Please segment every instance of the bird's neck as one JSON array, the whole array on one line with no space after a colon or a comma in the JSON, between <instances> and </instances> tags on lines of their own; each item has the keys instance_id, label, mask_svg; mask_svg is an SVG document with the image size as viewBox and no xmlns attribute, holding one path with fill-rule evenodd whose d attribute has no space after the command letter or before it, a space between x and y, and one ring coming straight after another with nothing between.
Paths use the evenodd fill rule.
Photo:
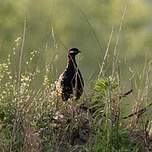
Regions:
<instances>
[{"instance_id":1,"label":"bird's neck","mask_svg":"<svg viewBox=\"0 0 152 152\"><path fill-rule=\"evenodd\" d=\"M68 55L68 65L66 65L70 68L76 68L77 67L77 63L76 62L75 56Z\"/></svg>"}]
</instances>

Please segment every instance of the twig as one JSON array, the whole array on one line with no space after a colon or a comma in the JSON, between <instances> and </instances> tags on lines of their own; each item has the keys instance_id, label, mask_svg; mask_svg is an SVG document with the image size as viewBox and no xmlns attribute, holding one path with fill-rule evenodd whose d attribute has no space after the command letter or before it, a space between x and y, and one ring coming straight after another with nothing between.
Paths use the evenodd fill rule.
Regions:
<instances>
[{"instance_id":1,"label":"twig","mask_svg":"<svg viewBox=\"0 0 152 152\"><path fill-rule=\"evenodd\" d=\"M128 0L123 12L120 23L117 37L114 49L113 61L112 72L112 77L114 74L115 70L115 66L117 59L117 51L118 45L120 38L120 34L122 30L123 23L126 15L129 4L129 1L131 0Z\"/></svg>"},{"instance_id":2,"label":"twig","mask_svg":"<svg viewBox=\"0 0 152 152\"><path fill-rule=\"evenodd\" d=\"M121 95L119 95L119 99L120 99L127 96L133 92L133 89L132 89L127 92Z\"/></svg>"},{"instance_id":3,"label":"twig","mask_svg":"<svg viewBox=\"0 0 152 152\"><path fill-rule=\"evenodd\" d=\"M20 90L21 76L22 66L23 53L24 49L25 38L26 30L26 26L27 20L26 22L26 18L25 16L24 23L23 34L22 38L23 36L22 41L22 43L19 57L19 61L18 74L17 81L18 93Z\"/></svg>"},{"instance_id":4,"label":"twig","mask_svg":"<svg viewBox=\"0 0 152 152\"><path fill-rule=\"evenodd\" d=\"M150 104L143 108L135 112L130 114L127 116L123 117L123 119L127 119L133 116L138 115L139 116L146 112L148 109L149 108L152 106L152 103L150 103Z\"/></svg>"},{"instance_id":5,"label":"twig","mask_svg":"<svg viewBox=\"0 0 152 152\"><path fill-rule=\"evenodd\" d=\"M107 46L107 47L104 57L101 68L100 69L100 73L99 71L98 78L99 78L103 72L104 64L105 66L105 61L108 55L109 49L111 42L113 34L114 28L113 30L113 26L111 32L109 39Z\"/></svg>"},{"instance_id":6,"label":"twig","mask_svg":"<svg viewBox=\"0 0 152 152\"><path fill-rule=\"evenodd\" d=\"M16 117L13 124L12 134L13 138L10 148L10 151L12 151L13 145L14 145L16 136L15 137L18 127L18 126L20 119L20 113L18 107L18 102L20 99L19 100L20 96L20 92L21 78L22 62L23 57L24 45L25 40L26 26L26 16L24 20L23 35L21 48L19 54L19 63L17 77L17 91L16 89L17 93L17 99L15 103L16 104L15 107L16 105L15 116Z\"/></svg>"},{"instance_id":7,"label":"twig","mask_svg":"<svg viewBox=\"0 0 152 152\"><path fill-rule=\"evenodd\" d=\"M80 12L83 16L85 19L87 23L90 27L90 28L92 31L92 33L97 43L99 48L100 48L101 51L102 49L102 47L96 33L94 29L87 16L81 8L79 8Z\"/></svg>"}]
</instances>

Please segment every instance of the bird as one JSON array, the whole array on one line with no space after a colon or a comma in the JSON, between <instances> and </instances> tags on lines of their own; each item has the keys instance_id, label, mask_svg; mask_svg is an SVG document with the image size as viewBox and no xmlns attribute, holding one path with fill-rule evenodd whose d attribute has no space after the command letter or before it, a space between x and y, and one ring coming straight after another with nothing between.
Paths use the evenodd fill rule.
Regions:
<instances>
[{"instance_id":1,"label":"bird","mask_svg":"<svg viewBox=\"0 0 152 152\"><path fill-rule=\"evenodd\" d=\"M59 78L56 83L56 88L57 96L63 101L68 101L66 100L74 98L72 99L78 100L80 98L83 93L84 85L84 81L81 73L78 67L76 60L76 55L80 53L81 51L77 48L72 48L68 50L67 61L67 65L64 71L59 77Z\"/></svg>"}]
</instances>

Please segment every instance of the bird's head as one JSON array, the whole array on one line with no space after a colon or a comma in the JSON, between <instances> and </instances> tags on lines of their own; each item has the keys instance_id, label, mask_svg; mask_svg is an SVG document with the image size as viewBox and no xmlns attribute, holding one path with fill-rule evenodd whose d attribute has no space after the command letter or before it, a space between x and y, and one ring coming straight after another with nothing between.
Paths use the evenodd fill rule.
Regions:
<instances>
[{"instance_id":1,"label":"bird's head","mask_svg":"<svg viewBox=\"0 0 152 152\"><path fill-rule=\"evenodd\" d=\"M74 56L81 52L78 48L73 48L69 49L68 55Z\"/></svg>"}]
</instances>

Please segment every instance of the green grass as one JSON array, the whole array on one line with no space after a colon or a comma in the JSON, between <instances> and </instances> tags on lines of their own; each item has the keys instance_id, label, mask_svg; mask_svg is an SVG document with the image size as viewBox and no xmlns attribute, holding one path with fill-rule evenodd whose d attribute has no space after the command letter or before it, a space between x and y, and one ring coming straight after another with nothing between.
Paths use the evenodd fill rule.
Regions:
<instances>
[{"instance_id":1,"label":"green grass","mask_svg":"<svg viewBox=\"0 0 152 152\"><path fill-rule=\"evenodd\" d=\"M136 74L133 70L130 80L132 84L132 88L125 89L129 86L124 86L119 65L117 48L123 23L125 17L127 5L122 16L116 41L113 54L110 58L113 60L110 67L111 72L106 68L107 58L111 55L109 50L113 34L113 27L111 32L99 74L93 83L86 82L89 87L84 89L84 93L80 100L76 102L74 99L64 103L58 99L55 89L55 83L52 79L54 72L51 70L54 65L46 66L45 68L41 69L36 66L36 59L40 56L39 51L35 50L28 55L29 57L23 59L24 55L24 44L26 33L26 18L25 21L23 31L23 37L16 40L12 55L9 55L5 63L0 63L0 147L0 151L9 152L9 151L16 152L83 152L150 152L152 148L151 138L152 140L152 125L150 116L151 100L151 82L150 78L151 70L151 63L145 63L144 71L140 74ZM84 13L82 12L87 21L88 25L92 28L91 24ZM100 47L100 44L94 30L92 29L94 35Z\"/></svg>"},{"instance_id":2,"label":"green grass","mask_svg":"<svg viewBox=\"0 0 152 152\"><path fill-rule=\"evenodd\" d=\"M13 63L11 60L11 56L9 56L6 63L0 64L0 84L1 82L0 91L0 150L5 152L10 151L16 152L29 151L36 152L40 151L49 152L58 152L62 151L69 152L77 151L81 152L140 152L150 151L151 145L151 131L150 104L150 88L149 83L146 83L136 86L135 90L128 92L129 90L123 92L121 88L120 77L119 73L116 70L113 76L102 76L98 77L87 92L86 95L86 89L82 98L77 102L73 100L65 103L62 102L57 98L55 90L55 84L50 82L48 75L48 69L46 69L46 73L43 77L44 79L40 88L34 88L33 83L37 82L39 73L35 69L34 73L20 70L20 76L16 76L18 72L14 72L11 68ZM135 100L133 107L124 105L126 102L130 102L130 100ZM143 77L142 82L148 82L147 78ZM124 108L128 114L124 114ZM31 64L34 57L31 58ZM142 108L147 105L146 109ZM138 92L137 97L135 92Z\"/></svg>"}]
</instances>

